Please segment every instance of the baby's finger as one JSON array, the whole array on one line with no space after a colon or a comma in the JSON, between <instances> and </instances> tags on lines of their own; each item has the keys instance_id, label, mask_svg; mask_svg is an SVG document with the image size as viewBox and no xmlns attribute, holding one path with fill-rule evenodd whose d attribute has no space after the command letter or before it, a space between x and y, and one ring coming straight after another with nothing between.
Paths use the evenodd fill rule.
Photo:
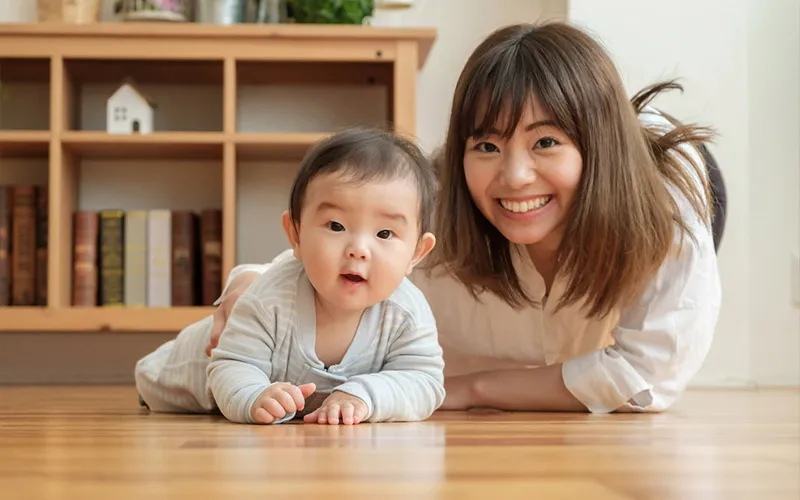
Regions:
<instances>
[{"instance_id":1,"label":"baby's finger","mask_svg":"<svg viewBox=\"0 0 800 500\"><path fill-rule=\"evenodd\" d=\"M275 418L265 409L262 407L258 407L255 411L253 416L255 421L261 423L265 424L269 424L273 422Z\"/></svg>"},{"instance_id":2,"label":"baby's finger","mask_svg":"<svg viewBox=\"0 0 800 500\"><path fill-rule=\"evenodd\" d=\"M319 414L317 420L318 424L326 424L327 422L327 407L319 409Z\"/></svg>"},{"instance_id":3,"label":"baby's finger","mask_svg":"<svg viewBox=\"0 0 800 500\"><path fill-rule=\"evenodd\" d=\"M282 390L276 391L273 397L282 407L285 411L287 413L295 412L297 410L294 399L292 397L287 391L287 388Z\"/></svg>"},{"instance_id":4,"label":"baby's finger","mask_svg":"<svg viewBox=\"0 0 800 500\"><path fill-rule=\"evenodd\" d=\"M368 410L367 406L363 404L359 404L355 406L354 419L354 424L358 424L363 421L367 414Z\"/></svg>"},{"instance_id":5,"label":"baby's finger","mask_svg":"<svg viewBox=\"0 0 800 500\"><path fill-rule=\"evenodd\" d=\"M328 409L327 415L328 424L335 425L339 425L340 409L340 405L336 403L332 403Z\"/></svg>"},{"instance_id":6,"label":"baby's finger","mask_svg":"<svg viewBox=\"0 0 800 500\"><path fill-rule=\"evenodd\" d=\"M273 398L269 398L268 400L264 402L262 406L273 416L276 418L283 418L286 414L286 410L282 407L280 403Z\"/></svg>"},{"instance_id":7,"label":"baby's finger","mask_svg":"<svg viewBox=\"0 0 800 500\"><path fill-rule=\"evenodd\" d=\"M341 413L342 423L346 425L352 425L354 422L354 408L353 403L347 402L342 404L341 409Z\"/></svg>"},{"instance_id":8,"label":"baby's finger","mask_svg":"<svg viewBox=\"0 0 800 500\"><path fill-rule=\"evenodd\" d=\"M319 410L320 409L318 409L306 415L305 415L303 419L305 423L316 423L318 418Z\"/></svg>"},{"instance_id":9,"label":"baby's finger","mask_svg":"<svg viewBox=\"0 0 800 500\"><path fill-rule=\"evenodd\" d=\"M305 403L305 399L300 389L296 386L292 385L283 390L290 396L293 401L295 405L296 410L301 411L303 410Z\"/></svg>"}]
</instances>

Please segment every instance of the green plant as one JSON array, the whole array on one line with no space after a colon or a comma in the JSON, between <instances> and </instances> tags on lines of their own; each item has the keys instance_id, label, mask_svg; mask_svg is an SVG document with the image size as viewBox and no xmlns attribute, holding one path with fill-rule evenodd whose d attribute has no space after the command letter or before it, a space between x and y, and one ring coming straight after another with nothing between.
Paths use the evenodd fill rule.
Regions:
<instances>
[{"instance_id":1,"label":"green plant","mask_svg":"<svg viewBox=\"0 0 800 500\"><path fill-rule=\"evenodd\" d=\"M345 24L362 24L365 17L371 16L374 9L374 0L289 0L288 4L291 10L291 14L298 23Z\"/></svg>"}]
</instances>

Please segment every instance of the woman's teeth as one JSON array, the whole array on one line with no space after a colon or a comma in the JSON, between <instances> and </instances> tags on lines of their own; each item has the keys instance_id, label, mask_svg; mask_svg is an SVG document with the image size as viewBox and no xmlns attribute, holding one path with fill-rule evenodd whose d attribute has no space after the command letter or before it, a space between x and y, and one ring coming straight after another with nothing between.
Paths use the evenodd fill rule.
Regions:
<instances>
[{"instance_id":1,"label":"woman's teeth","mask_svg":"<svg viewBox=\"0 0 800 500\"><path fill-rule=\"evenodd\" d=\"M552 199L552 195L547 195L524 201L516 201L500 199L500 203L506 210L517 213L523 213L538 209L544 206Z\"/></svg>"}]
</instances>

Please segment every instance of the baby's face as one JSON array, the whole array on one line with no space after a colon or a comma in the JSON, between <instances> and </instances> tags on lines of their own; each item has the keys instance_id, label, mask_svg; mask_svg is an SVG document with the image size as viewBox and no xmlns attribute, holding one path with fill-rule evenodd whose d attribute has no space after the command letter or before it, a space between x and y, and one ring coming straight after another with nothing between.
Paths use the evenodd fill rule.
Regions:
<instances>
[{"instance_id":1,"label":"baby's face","mask_svg":"<svg viewBox=\"0 0 800 500\"><path fill-rule=\"evenodd\" d=\"M362 310L389 297L432 245L433 237L429 234L419 238L418 191L411 179L380 180L360 184L351 182L337 173L318 176L309 183L302 210L297 240L293 244L296 256L303 261L306 272L324 306L353 311Z\"/></svg>"}]
</instances>

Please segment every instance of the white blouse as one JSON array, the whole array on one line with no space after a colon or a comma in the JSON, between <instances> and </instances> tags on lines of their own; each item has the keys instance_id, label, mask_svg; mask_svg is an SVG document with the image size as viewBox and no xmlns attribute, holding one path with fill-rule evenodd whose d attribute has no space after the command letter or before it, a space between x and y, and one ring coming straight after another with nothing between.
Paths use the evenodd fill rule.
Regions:
<instances>
[{"instance_id":1,"label":"white blouse","mask_svg":"<svg viewBox=\"0 0 800 500\"><path fill-rule=\"evenodd\" d=\"M436 319L445 361L445 374L449 376L487 370L542 366L560 363L566 388L593 413L618 411L661 411L667 409L680 395L704 362L711 345L721 303L721 289L711 227L698 218L687 201L672 189L681 210L697 241L686 235L680 254L667 258L634 306L614 312L602 320L588 319L581 312L581 302L553 312L566 284L557 278L542 308L526 307L517 310L487 292L476 302L466 288L449 276L429 277L417 270L410 278L425 294ZM523 248L517 247L513 264L530 295L544 300L545 284ZM659 115L645 111L639 118L649 126L669 128L669 122ZM229 274L228 283L243 271L265 271L267 265L239 265ZM697 163L702 165L702 160L694 149L686 148Z\"/></svg>"}]
</instances>

